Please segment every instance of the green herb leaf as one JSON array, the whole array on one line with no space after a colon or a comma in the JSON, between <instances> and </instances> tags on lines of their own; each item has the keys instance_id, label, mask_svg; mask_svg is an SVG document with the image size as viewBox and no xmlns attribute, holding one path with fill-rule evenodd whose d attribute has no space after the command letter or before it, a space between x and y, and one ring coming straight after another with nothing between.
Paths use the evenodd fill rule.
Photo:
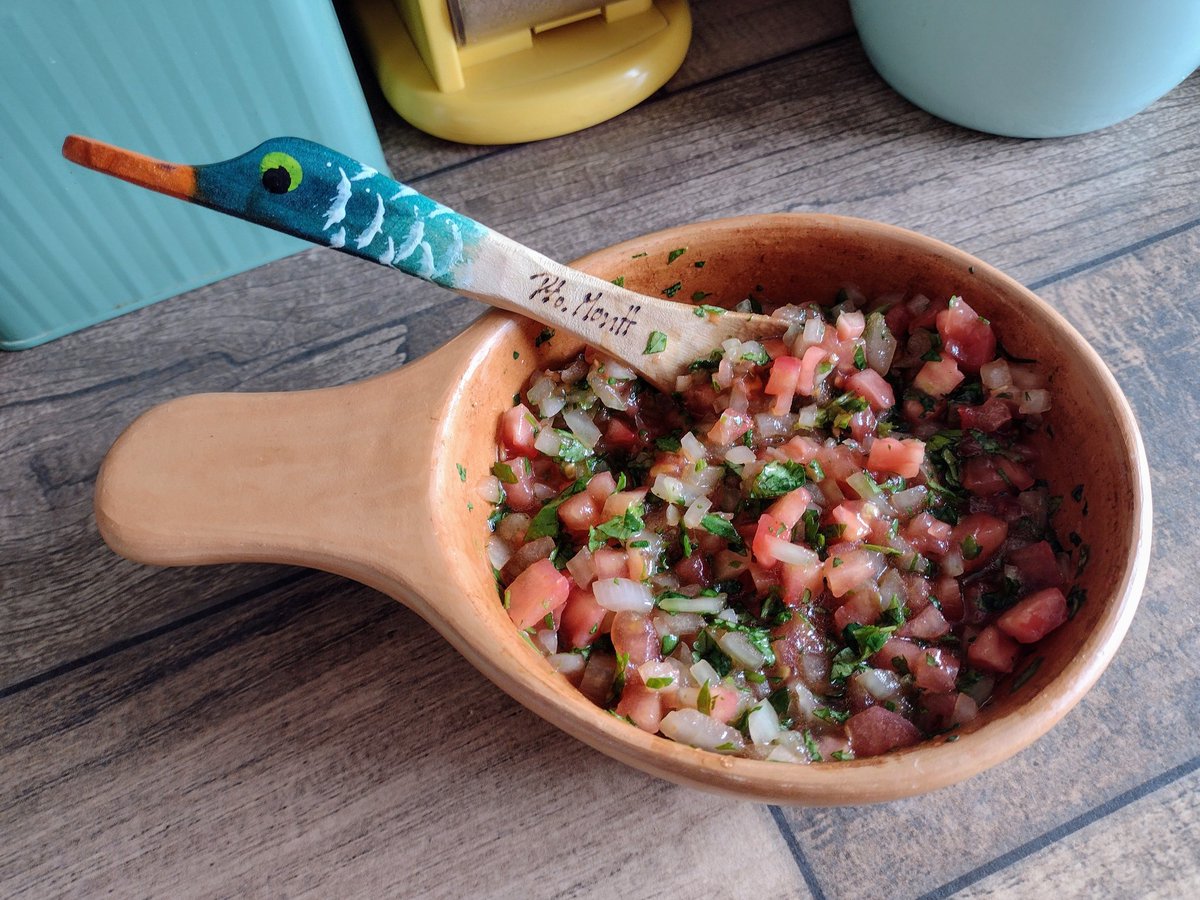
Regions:
<instances>
[{"instance_id":1,"label":"green herb leaf","mask_svg":"<svg viewBox=\"0 0 1200 900\"><path fill-rule=\"evenodd\" d=\"M553 328L544 328L535 339L535 347L539 347L543 344L549 341L554 337L556 332Z\"/></svg>"},{"instance_id":2,"label":"green herb leaf","mask_svg":"<svg viewBox=\"0 0 1200 900\"><path fill-rule=\"evenodd\" d=\"M558 507L568 498L584 490L590 477L585 477L579 479L567 488L554 499L543 506L531 521L526 533L526 541L530 541L543 536L557 537L560 529L557 514Z\"/></svg>"},{"instance_id":3,"label":"green herb leaf","mask_svg":"<svg viewBox=\"0 0 1200 900\"><path fill-rule=\"evenodd\" d=\"M968 535L961 543L961 547L962 555L964 560L975 560L980 554L982 549L974 535Z\"/></svg>"},{"instance_id":4,"label":"green herb leaf","mask_svg":"<svg viewBox=\"0 0 1200 900\"><path fill-rule=\"evenodd\" d=\"M867 366L867 362L864 348L862 344L856 345L853 358L855 367L859 370L865 370Z\"/></svg>"},{"instance_id":5,"label":"green herb leaf","mask_svg":"<svg viewBox=\"0 0 1200 900\"><path fill-rule=\"evenodd\" d=\"M699 691L697 699L697 710L706 715L711 713L713 706L713 702L710 688L709 681L705 680Z\"/></svg>"},{"instance_id":6,"label":"green herb leaf","mask_svg":"<svg viewBox=\"0 0 1200 900\"><path fill-rule=\"evenodd\" d=\"M613 284L619 287L625 287L625 277L622 275L616 277L611 280Z\"/></svg>"},{"instance_id":7,"label":"green herb leaf","mask_svg":"<svg viewBox=\"0 0 1200 900\"><path fill-rule=\"evenodd\" d=\"M812 761L819 762L823 760L823 757L819 751L817 743L812 734L807 729L804 733L804 738L806 749Z\"/></svg>"},{"instance_id":8,"label":"green herb leaf","mask_svg":"<svg viewBox=\"0 0 1200 900\"><path fill-rule=\"evenodd\" d=\"M630 505L624 513L596 526L589 529L588 549L593 552L606 544L608 539L624 541L645 528L643 503L639 502Z\"/></svg>"},{"instance_id":9,"label":"green herb leaf","mask_svg":"<svg viewBox=\"0 0 1200 900\"><path fill-rule=\"evenodd\" d=\"M852 751L838 750L831 753L831 758L837 761L849 761L855 758Z\"/></svg>"},{"instance_id":10,"label":"green herb leaf","mask_svg":"<svg viewBox=\"0 0 1200 900\"><path fill-rule=\"evenodd\" d=\"M693 293L691 299L695 302L701 302L709 296L711 296L711 292L701 291L703 290L698 290Z\"/></svg>"},{"instance_id":11,"label":"green herb leaf","mask_svg":"<svg viewBox=\"0 0 1200 900\"><path fill-rule=\"evenodd\" d=\"M666 349L667 343L667 337L665 333L656 330L651 332L646 344L643 354L654 354L659 353Z\"/></svg>"},{"instance_id":12,"label":"green herb leaf","mask_svg":"<svg viewBox=\"0 0 1200 900\"><path fill-rule=\"evenodd\" d=\"M679 637L672 634L662 635L660 642L661 655L666 657L675 649L679 642Z\"/></svg>"},{"instance_id":13,"label":"green herb leaf","mask_svg":"<svg viewBox=\"0 0 1200 900\"><path fill-rule=\"evenodd\" d=\"M669 676L651 677L645 683L647 687L653 690L661 689L668 686L674 682L674 678Z\"/></svg>"},{"instance_id":14,"label":"green herb leaf","mask_svg":"<svg viewBox=\"0 0 1200 900\"><path fill-rule=\"evenodd\" d=\"M733 544L739 545L743 543L741 536L734 528L729 520L720 515L713 513L708 513L701 519L701 527L713 534L723 538Z\"/></svg>"},{"instance_id":15,"label":"green herb leaf","mask_svg":"<svg viewBox=\"0 0 1200 900\"><path fill-rule=\"evenodd\" d=\"M682 283L678 281L662 290L663 294L668 297L674 297L682 288Z\"/></svg>"},{"instance_id":16,"label":"green herb leaf","mask_svg":"<svg viewBox=\"0 0 1200 900\"><path fill-rule=\"evenodd\" d=\"M564 429L555 428L554 431L560 439L560 445L557 457L566 462L579 462L593 455L593 451L583 444L574 434Z\"/></svg>"},{"instance_id":17,"label":"green herb leaf","mask_svg":"<svg viewBox=\"0 0 1200 900\"><path fill-rule=\"evenodd\" d=\"M748 493L750 497L756 499L769 499L782 496L806 484L806 473L804 464L790 461L774 461L766 464L755 478Z\"/></svg>"},{"instance_id":18,"label":"green herb leaf","mask_svg":"<svg viewBox=\"0 0 1200 900\"><path fill-rule=\"evenodd\" d=\"M668 255L667 262L669 264L673 262L687 251L687 246L670 251Z\"/></svg>"},{"instance_id":19,"label":"green herb leaf","mask_svg":"<svg viewBox=\"0 0 1200 900\"><path fill-rule=\"evenodd\" d=\"M466 469L462 464L456 463L456 466L460 481L465 482L467 477Z\"/></svg>"},{"instance_id":20,"label":"green herb leaf","mask_svg":"<svg viewBox=\"0 0 1200 900\"><path fill-rule=\"evenodd\" d=\"M815 707L812 712L816 717L835 724L842 724L849 718L850 713L845 711L841 711L826 707Z\"/></svg>"},{"instance_id":21,"label":"green herb leaf","mask_svg":"<svg viewBox=\"0 0 1200 900\"><path fill-rule=\"evenodd\" d=\"M704 317L709 314L716 315L723 315L727 311L722 307L704 304L694 308L694 314L699 317Z\"/></svg>"},{"instance_id":22,"label":"green herb leaf","mask_svg":"<svg viewBox=\"0 0 1200 900\"><path fill-rule=\"evenodd\" d=\"M494 463L491 469L491 473L502 482L508 484L514 484L518 482L519 478L508 463L498 461Z\"/></svg>"}]
</instances>

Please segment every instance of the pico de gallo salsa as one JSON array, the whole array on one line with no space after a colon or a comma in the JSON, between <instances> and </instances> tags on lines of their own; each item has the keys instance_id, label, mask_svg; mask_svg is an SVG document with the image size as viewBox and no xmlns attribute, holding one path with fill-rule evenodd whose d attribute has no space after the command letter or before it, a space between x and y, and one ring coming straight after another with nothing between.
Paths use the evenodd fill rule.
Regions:
<instances>
[{"instance_id":1,"label":"pico de gallo salsa","mask_svg":"<svg viewBox=\"0 0 1200 900\"><path fill-rule=\"evenodd\" d=\"M558 369L537 373L499 422L498 461L478 489L494 505L488 549L506 614L550 664L595 703L637 727L709 751L796 763L863 758L906 747L970 721L991 696L998 677L1015 670L1034 644L1069 618L1083 595L1067 587L1070 562L1049 524L1057 502L1037 475L1033 435L1045 427L1052 395L1035 365L1006 355L991 324L960 297L892 296L874 301L843 290L831 305L783 305L770 312L789 326L780 339L762 342L730 340L692 365L671 396L655 391L625 367L588 350Z\"/></svg>"}]
</instances>

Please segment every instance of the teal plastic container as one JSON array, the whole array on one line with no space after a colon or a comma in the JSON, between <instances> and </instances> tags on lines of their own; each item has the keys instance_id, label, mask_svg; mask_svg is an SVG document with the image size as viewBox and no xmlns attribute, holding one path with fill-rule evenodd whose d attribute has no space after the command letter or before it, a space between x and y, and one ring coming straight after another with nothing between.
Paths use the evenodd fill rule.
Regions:
<instances>
[{"instance_id":1,"label":"teal plastic container","mask_svg":"<svg viewBox=\"0 0 1200 900\"><path fill-rule=\"evenodd\" d=\"M978 130L1013 137L1058 137L1094 131L1133 116L1175 87L1200 65L1200 0L851 0L851 9L864 49L881 77L911 102L946 120Z\"/></svg>"},{"instance_id":2,"label":"teal plastic container","mask_svg":"<svg viewBox=\"0 0 1200 900\"><path fill-rule=\"evenodd\" d=\"M271 136L293 135L323 142L386 172L382 151L336 16L329 0L105 0L4 0L0 5L0 234L0 349L24 349L308 247L304 242L80 168L61 158L64 136L75 132L175 162L206 163L240 155Z\"/></svg>"}]
</instances>

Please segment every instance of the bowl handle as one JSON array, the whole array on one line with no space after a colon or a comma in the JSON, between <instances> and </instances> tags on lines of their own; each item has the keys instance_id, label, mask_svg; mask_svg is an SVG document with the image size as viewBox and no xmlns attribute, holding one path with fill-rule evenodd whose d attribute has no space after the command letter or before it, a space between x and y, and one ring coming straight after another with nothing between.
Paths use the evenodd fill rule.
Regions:
<instances>
[{"instance_id":1,"label":"bowl handle","mask_svg":"<svg viewBox=\"0 0 1200 900\"><path fill-rule=\"evenodd\" d=\"M312 391L247 394L201 394L170 401L143 414L117 439L99 470L94 508L100 533L114 551L134 561L162 566L241 562L271 562L309 566L345 575L397 595L410 595L408 579L384 575L385 570L406 573L406 561L421 569L430 555L429 461L446 375L432 356L403 369L347 386Z\"/></svg>"}]
</instances>

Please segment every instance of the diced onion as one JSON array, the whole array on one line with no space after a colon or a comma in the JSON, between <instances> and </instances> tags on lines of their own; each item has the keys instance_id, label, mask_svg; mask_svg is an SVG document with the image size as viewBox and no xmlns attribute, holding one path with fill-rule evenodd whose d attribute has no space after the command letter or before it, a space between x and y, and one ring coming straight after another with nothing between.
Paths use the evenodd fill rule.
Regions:
<instances>
[{"instance_id":1,"label":"diced onion","mask_svg":"<svg viewBox=\"0 0 1200 900\"><path fill-rule=\"evenodd\" d=\"M700 659L690 667L690 672L697 684L703 684L707 682L711 685L719 684L720 678L715 670L707 660Z\"/></svg>"},{"instance_id":2,"label":"diced onion","mask_svg":"<svg viewBox=\"0 0 1200 900\"><path fill-rule=\"evenodd\" d=\"M644 683L648 683L652 679L670 679L669 683L663 684L657 688L650 688L654 690L660 690L673 684L679 686L680 672L677 662L673 660L667 661L649 660L638 667L638 672Z\"/></svg>"},{"instance_id":3,"label":"diced onion","mask_svg":"<svg viewBox=\"0 0 1200 900\"><path fill-rule=\"evenodd\" d=\"M689 497L681 480L675 477L660 473L656 477L651 489L651 493L668 503L682 505L690 502L694 497Z\"/></svg>"},{"instance_id":4,"label":"diced onion","mask_svg":"<svg viewBox=\"0 0 1200 900\"><path fill-rule=\"evenodd\" d=\"M789 542L779 538L771 544L771 553L781 562L788 564L802 566L815 566L819 561L818 555L810 549L802 545Z\"/></svg>"},{"instance_id":5,"label":"diced onion","mask_svg":"<svg viewBox=\"0 0 1200 900\"><path fill-rule=\"evenodd\" d=\"M980 377L984 387L992 391L1001 391L1010 387L1012 383L1010 370L1007 361L1002 359L998 359L984 364L980 368Z\"/></svg>"},{"instance_id":6,"label":"diced onion","mask_svg":"<svg viewBox=\"0 0 1200 900\"><path fill-rule=\"evenodd\" d=\"M673 527L677 526L681 519L681 515L679 507L674 505L668 505L666 509L666 513L665 515L668 526Z\"/></svg>"},{"instance_id":7,"label":"diced onion","mask_svg":"<svg viewBox=\"0 0 1200 900\"><path fill-rule=\"evenodd\" d=\"M547 656L557 653L558 647L558 636L557 631L548 629L543 629L534 633L532 640L535 645Z\"/></svg>"},{"instance_id":8,"label":"diced onion","mask_svg":"<svg viewBox=\"0 0 1200 900\"><path fill-rule=\"evenodd\" d=\"M606 579L595 581L593 588L595 599L600 606L614 612L628 611L641 612L648 612L654 608L654 598L648 586L640 582L625 578Z\"/></svg>"},{"instance_id":9,"label":"diced onion","mask_svg":"<svg viewBox=\"0 0 1200 900\"><path fill-rule=\"evenodd\" d=\"M1038 389L1044 387L1044 379L1042 373L1032 365L1020 364L1009 364L1012 386L1020 390Z\"/></svg>"},{"instance_id":10,"label":"diced onion","mask_svg":"<svg viewBox=\"0 0 1200 900\"><path fill-rule=\"evenodd\" d=\"M588 384L604 406L616 410L624 410L627 406L627 402L615 388L602 376L593 371L588 376Z\"/></svg>"},{"instance_id":11,"label":"diced onion","mask_svg":"<svg viewBox=\"0 0 1200 900\"><path fill-rule=\"evenodd\" d=\"M745 633L738 631L724 631L718 639L717 643L733 661L745 669L751 671L756 671L765 663L765 656L752 644Z\"/></svg>"},{"instance_id":12,"label":"diced onion","mask_svg":"<svg viewBox=\"0 0 1200 900\"><path fill-rule=\"evenodd\" d=\"M768 744L776 738L782 729L776 711L768 701L764 700L753 707L747 717L747 725L750 738L753 743L759 745Z\"/></svg>"},{"instance_id":13,"label":"diced onion","mask_svg":"<svg viewBox=\"0 0 1200 900\"><path fill-rule=\"evenodd\" d=\"M798 419L795 414L774 415L767 413L759 413L754 416L756 433L759 437L768 438L783 436L793 433Z\"/></svg>"},{"instance_id":14,"label":"diced onion","mask_svg":"<svg viewBox=\"0 0 1200 900\"><path fill-rule=\"evenodd\" d=\"M551 428L543 428L536 437L534 445L537 450L546 455L552 457L557 457L561 451L561 437Z\"/></svg>"},{"instance_id":15,"label":"diced onion","mask_svg":"<svg viewBox=\"0 0 1200 900\"><path fill-rule=\"evenodd\" d=\"M794 346L794 352L801 352L809 347L821 344L825 334L825 323L822 317L818 315L807 319L801 336Z\"/></svg>"},{"instance_id":16,"label":"diced onion","mask_svg":"<svg viewBox=\"0 0 1200 900\"><path fill-rule=\"evenodd\" d=\"M680 440L681 448L686 458L693 462L706 458L706 450L703 443L689 430Z\"/></svg>"},{"instance_id":17,"label":"diced onion","mask_svg":"<svg viewBox=\"0 0 1200 900\"><path fill-rule=\"evenodd\" d=\"M497 535L494 534L489 536L486 549L490 564L497 570L502 569L503 567L513 555L511 547Z\"/></svg>"},{"instance_id":18,"label":"diced onion","mask_svg":"<svg viewBox=\"0 0 1200 900\"><path fill-rule=\"evenodd\" d=\"M1049 390L1039 389L1021 391L1018 411L1023 414L1034 414L1048 412L1051 407L1051 398Z\"/></svg>"},{"instance_id":19,"label":"diced onion","mask_svg":"<svg viewBox=\"0 0 1200 900\"><path fill-rule=\"evenodd\" d=\"M504 498L504 492L499 479L491 475L482 477L477 486L477 493L480 498L488 503L496 504L501 502Z\"/></svg>"},{"instance_id":20,"label":"diced onion","mask_svg":"<svg viewBox=\"0 0 1200 900\"><path fill-rule=\"evenodd\" d=\"M698 748L717 752L740 753L746 748L741 734L738 730L694 709L681 709L668 712L663 718L660 724L660 731L666 736L678 742Z\"/></svg>"},{"instance_id":21,"label":"diced onion","mask_svg":"<svg viewBox=\"0 0 1200 900\"><path fill-rule=\"evenodd\" d=\"M704 620L701 615L694 613L669 613L664 610L655 614L653 618L654 627L660 636L673 635L678 636L698 633L704 626Z\"/></svg>"},{"instance_id":22,"label":"diced onion","mask_svg":"<svg viewBox=\"0 0 1200 900\"><path fill-rule=\"evenodd\" d=\"M712 501L707 498L702 496L693 501L688 507L682 519L683 525L688 528L699 528L704 517L708 513L712 506Z\"/></svg>"},{"instance_id":23,"label":"diced onion","mask_svg":"<svg viewBox=\"0 0 1200 900\"><path fill-rule=\"evenodd\" d=\"M539 404L548 397L552 393L555 386L554 382L547 376L544 375L539 378L531 385L526 393L527 398L530 403Z\"/></svg>"},{"instance_id":24,"label":"diced onion","mask_svg":"<svg viewBox=\"0 0 1200 900\"><path fill-rule=\"evenodd\" d=\"M873 668L868 668L852 676L857 683L872 696L878 700L883 701L891 698L899 692L901 685L900 677L894 672Z\"/></svg>"},{"instance_id":25,"label":"diced onion","mask_svg":"<svg viewBox=\"0 0 1200 900\"><path fill-rule=\"evenodd\" d=\"M801 754L785 746L780 745L776 745L771 747L770 751L765 758L767 761L793 764L810 762L807 755Z\"/></svg>"},{"instance_id":26,"label":"diced onion","mask_svg":"<svg viewBox=\"0 0 1200 900\"><path fill-rule=\"evenodd\" d=\"M579 587L586 588L595 578L595 568L591 552L585 544L567 563L566 567Z\"/></svg>"},{"instance_id":27,"label":"diced onion","mask_svg":"<svg viewBox=\"0 0 1200 900\"><path fill-rule=\"evenodd\" d=\"M715 614L725 607L725 594L714 596L688 597L672 597L660 599L657 604L659 608L670 613L690 613Z\"/></svg>"},{"instance_id":28,"label":"diced onion","mask_svg":"<svg viewBox=\"0 0 1200 900\"><path fill-rule=\"evenodd\" d=\"M796 426L798 429L811 430L815 429L819 420L820 410L816 404L812 404L799 410L796 420Z\"/></svg>"},{"instance_id":29,"label":"diced onion","mask_svg":"<svg viewBox=\"0 0 1200 900\"><path fill-rule=\"evenodd\" d=\"M821 703L812 691L803 682L797 682L792 687L792 691L797 708L801 711L806 718L811 718L814 709L821 705Z\"/></svg>"},{"instance_id":30,"label":"diced onion","mask_svg":"<svg viewBox=\"0 0 1200 900\"><path fill-rule=\"evenodd\" d=\"M751 448L741 444L737 444L730 448L725 454L725 460L730 463L738 465L745 465L756 461L756 454Z\"/></svg>"},{"instance_id":31,"label":"diced onion","mask_svg":"<svg viewBox=\"0 0 1200 900\"><path fill-rule=\"evenodd\" d=\"M896 492L891 495L891 502L894 508L901 514L907 517L915 516L923 510L928 500L928 489L922 485L918 485L911 488Z\"/></svg>"},{"instance_id":32,"label":"diced onion","mask_svg":"<svg viewBox=\"0 0 1200 900\"><path fill-rule=\"evenodd\" d=\"M868 500L880 493L880 489L868 473L864 471L857 471L845 479L848 486L862 499Z\"/></svg>"},{"instance_id":33,"label":"diced onion","mask_svg":"<svg viewBox=\"0 0 1200 900\"><path fill-rule=\"evenodd\" d=\"M888 327L884 315L880 312L874 312L868 316L864 333L864 353L868 366L880 375L886 375L891 367L898 343Z\"/></svg>"},{"instance_id":34,"label":"diced onion","mask_svg":"<svg viewBox=\"0 0 1200 900\"><path fill-rule=\"evenodd\" d=\"M568 677L582 673L586 665L586 661L582 654L575 653L554 653L546 658L554 670Z\"/></svg>"},{"instance_id":35,"label":"diced onion","mask_svg":"<svg viewBox=\"0 0 1200 900\"><path fill-rule=\"evenodd\" d=\"M559 413L565 407L566 403L565 395L558 393L554 393L544 401L538 405L539 412L543 418L551 418Z\"/></svg>"},{"instance_id":36,"label":"diced onion","mask_svg":"<svg viewBox=\"0 0 1200 900\"><path fill-rule=\"evenodd\" d=\"M605 377L614 379L620 381L627 381L635 378L636 374L633 370L618 361L611 359L606 359L603 364L603 373Z\"/></svg>"},{"instance_id":37,"label":"diced onion","mask_svg":"<svg viewBox=\"0 0 1200 900\"><path fill-rule=\"evenodd\" d=\"M599 430L595 425L590 415L581 409L573 408L563 413L563 419L569 429L579 440L585 446L589 449L594 449L599 440L601 435Z\"/></svg>"}]
</instances>

